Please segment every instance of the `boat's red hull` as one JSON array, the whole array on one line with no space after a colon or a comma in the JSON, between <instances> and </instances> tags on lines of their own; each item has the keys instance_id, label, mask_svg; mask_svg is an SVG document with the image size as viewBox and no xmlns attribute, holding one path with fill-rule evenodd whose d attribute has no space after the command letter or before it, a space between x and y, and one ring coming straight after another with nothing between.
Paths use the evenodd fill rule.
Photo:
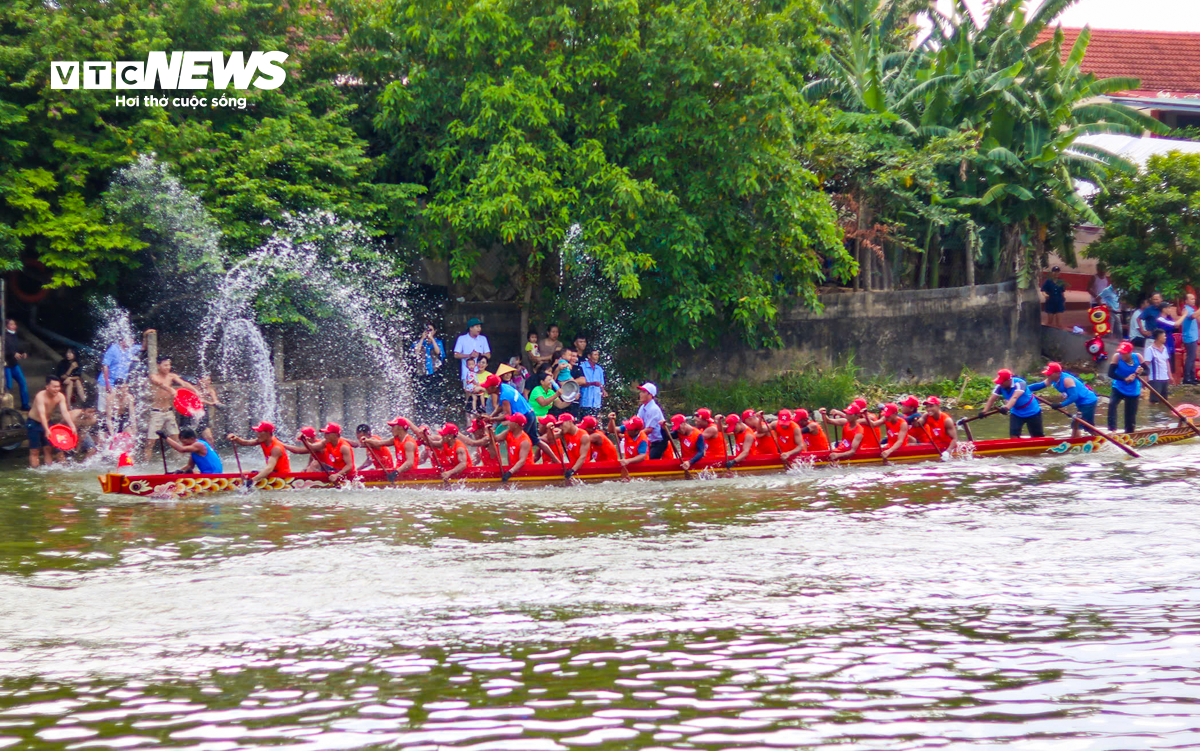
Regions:
<instances>
[{"instance_id":1,"label":"boat's red hull","mask_svg":"<svg viewBox=\"0 0 1200 751\"><path fill-rule=\"evenodd\" d=\"M112 473L99 477L103 492L142 496L182 496L239 489L245 480L237 474L205 475L127 475ZM968 445L970 454L976 456L1048 455L1092 453L1108 442L1103 438L1084 436L1078 438L1053 437L980 441ZM356 481L368 486L405 487L437 487L445 485L437 471L420 467L389 481L381 470L369 470L361 473ZM777 455L751 457L728 471L719 463L695 467L689 475L725 475L782 473L789 469ZM324 473L292 473L270 477L254 484L260 490L293 490L333 487ZM1140 430L1119 439L1137 449L1186 440L1195 435L1188 427ZM630 479L663 480L687 479L677 460L655 460L632 465L627 473ZM791 461L790 466L856 465L881 462L878 449L861 451L853 457L835 462L830 461L828 452L804 453ZM552 465L535 465L515 473L508 484L519 486L560 484L564 482L561 467ZM493 468L470 468L454 479L453 484L474 487L497 487L501 485L500 471ZM600 482L625 479L617 463L586 464L574 477L581 482ZM905 447L895 452L888 461L895 463L938 460L942 455L930 444Z\"/></svg>"}]
</instances>

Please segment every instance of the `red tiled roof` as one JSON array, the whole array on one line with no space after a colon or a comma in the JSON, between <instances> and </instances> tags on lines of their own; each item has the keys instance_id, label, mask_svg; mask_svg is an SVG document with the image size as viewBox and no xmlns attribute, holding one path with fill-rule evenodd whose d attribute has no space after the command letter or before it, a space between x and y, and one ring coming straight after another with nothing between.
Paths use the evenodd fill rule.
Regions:
<instances>
[{"instance_id":1,"label":"red tiled roof","mask_svg":"<svg viewBox=\"0 0 1200 751\"><path fill-rule=\"evenodd\" d=\"M1161 32L1109 29L1092 29L1090 42L1082 64L1083 71L1095 73L1098 78L1129 76L1141 78L1141 85L1135 93L1145 96L1192 94L1200 93L1200 34L1183 32ZM1063 28L1065 38L1062 52L1064 60L1082 29ZM1052 38L1055 30L1048 27L1038 37L1038 43Z\"/></svg>"}]
</instances>

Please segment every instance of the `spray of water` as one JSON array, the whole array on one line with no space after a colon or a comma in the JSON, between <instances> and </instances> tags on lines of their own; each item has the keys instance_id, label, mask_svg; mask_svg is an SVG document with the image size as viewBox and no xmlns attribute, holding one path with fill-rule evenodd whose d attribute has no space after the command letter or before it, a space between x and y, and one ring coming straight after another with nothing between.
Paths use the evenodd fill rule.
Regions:
<instances>
[{"instance_id":1,"label":"spray of water","mask_svg":"<svg viewBox=\"0 0 1200 751\"><path fill-rule=\"evenodd\" d=\"M325 212L283 217L264 246L234 264L221 252L221 231L197 198L149 154L117 173L107 199L110 210L119 215L134 216L158 236L160 249L153 261L160 268L186 273L186 306L204 313L197 334L197 352L201 375L210 375L219 382L244 384L247 412L255 417L278 421L280 411L271 348L259 325L256 307L266 293L318 316L333 313L345 334L330 347L339 361L360 361L373 378L383 382L371 392L378 404L367 405L375 414L391 413L411 401L411 390L394 344L407 341L411 332L407 313L407 284L380 263L381 252L362 228ZM94 341L101 350L123 335L137 340L127 312L109 298L98 306L95 317L102 323Z\"/></svg>"}]
</instances>

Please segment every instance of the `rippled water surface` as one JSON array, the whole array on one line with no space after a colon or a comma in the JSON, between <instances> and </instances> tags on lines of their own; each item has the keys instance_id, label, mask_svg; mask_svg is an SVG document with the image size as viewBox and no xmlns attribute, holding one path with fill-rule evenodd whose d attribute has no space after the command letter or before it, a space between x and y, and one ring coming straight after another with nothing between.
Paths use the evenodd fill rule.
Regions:
<instances>
[{"instance_id":1,"label":"rippled water surface","mask_svg":"<svg viewBox=\"0 0 1200 751\"><path fill-rule=\"evenodd\" d=\"M94 471L10 471L0 481L0 748L281 748L527 749L912 748L1123 749L1200 747L1200 551L1199 446L1183 443L1128 461L1110 451L1085 458L977 460L689 483L637 483L526 491L318 491L149 502L99 494Z\"/></svg>"}]
</instances>

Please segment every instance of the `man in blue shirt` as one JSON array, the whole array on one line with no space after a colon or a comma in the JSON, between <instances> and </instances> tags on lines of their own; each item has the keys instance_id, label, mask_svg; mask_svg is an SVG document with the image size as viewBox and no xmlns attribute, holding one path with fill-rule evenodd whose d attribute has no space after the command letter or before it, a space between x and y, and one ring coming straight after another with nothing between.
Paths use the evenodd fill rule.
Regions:
<instances>
[{"instance_id":1,"label":"man in blue shirt","mask_svg":"<svg viewBox=\"0 0 1200 751\"><path fill-rule=\"evenodd\" d=\"M125 420L128 419L131 431L136 433L136 414L129 391L128 381L132 364L141 352L141 345L133 343L129 336L121 336L107 348L102 360L102 371L99 386L101 393L104 397L104 406L109 432L118 432L124 428ZM114 416L117 421L114 425Z\"/></svg>"},{"instance_id":2,"label":"man in blue shirt","mask_svg":"<svg viewBox=\"0 0 1200 751\"><path fill-rule=\"evenodd\" d=\"M414 346L413 351L418 360L420 371L424 376L431 376L440 368L445 358L445 348L443 342L435 336L435 330L433 324L427 324L424 333Z\"/></svg>"},{"instance_id":3,"label":"man in blue shirt","mask_svg":"<svg viewBox=\"0 0 1200 751\"><path fill-rule=\"evenodd\" d=\"M586 360L580 367L586 380L585 384L581 390L580 404L583 415L600 416L603 398L608 397L605 388L605 376L604 369L598 364L600 357L600 351L594 348L587 351Z\"/></svg>"},{"instance_id":4,"label":"man in blue shirt","mask_svg":"<svg viewBox=\"0 0 1200 751\"><path fill-rule=\"evenodd\" d=\"M1059 362L1050 362L1041 374L1046 377L1044 381L1031 384L1027 387L1030 392L1035 392L1051 386L1064 395L1064 399L1057 404L1060 409L1075 403L1078 417L1090 424L1095 424L1095 410L1098 399L1097 395L1077 376L1063 370ZM1082 425L1073 418L1072 423L1073 428L1072 435L1077 438L1082 432Z\"/></svg>"},{"instance_id":5,"label":"man in blue shirt","mask_svg":"<svg viewBox=\"0 0 1200 751\"><path fill-rule=\"evenodd\" d=\"M1002 399L1004 404L998 409L1010 415L1010 438L1020 438L1023 425L1027 426L1031 439L1044 437L1041 405L1030 390L1025 380L1015 376L1010 369L1000 369L993 381L996 387L984 406L983 411L988 411L997 400Z\"/></svg>"},{"instance_id":6,"label":"man in blue shirt","mask_svg":"<svg viewBox=\"0 0 1200 751\"><path fill-rule=\"evenodd\" d=\"M1200 326L1197 322L1197 318L1200 314L1196 308L1196 296L1190 293L1185 296L1185 303L1181 312L1178 322L1181 327L1181 337L1186 353L1182 383L1192 385L1200 384L1196 377L1196 363L1198 343L1200 339Z\"/></svg>"},{"instance_id":7,"label":"man in blue shirt","mask_svg":"<svg viewBox=\"0 0 1200 751\"><path fill-rule=\"evenodd\" d=\"M499 377L493 374L487 377L482 384L482 388L490 395L495 395L497 399L497 407L486 417L493 421L507 420L510 416L519 414L524 416L528 425L537 425L536 417L530 404L521 393L509 383L502 382Z\"/></svg>"}]
</instances>

